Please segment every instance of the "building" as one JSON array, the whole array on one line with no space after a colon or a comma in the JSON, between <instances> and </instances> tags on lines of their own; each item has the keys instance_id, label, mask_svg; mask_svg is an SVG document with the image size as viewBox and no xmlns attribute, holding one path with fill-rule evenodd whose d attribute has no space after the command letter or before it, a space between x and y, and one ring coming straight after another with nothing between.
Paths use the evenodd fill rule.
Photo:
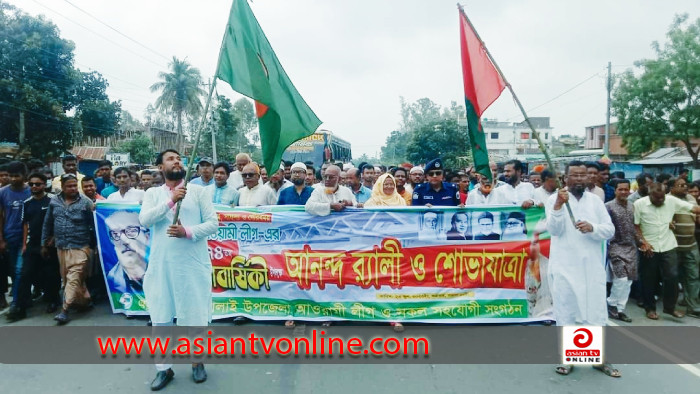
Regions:
<instances>
[{"instance_id":1,"label":"building","mask_svg":"<svg viewBox=\"0 0 700 394\"><path fill-rule=\"evenodd\" d=\"M585 132L584 149L604 149L605 137L605 124L601 125L589 126L585 128ZM617 132L617 123L610 123L609 150L609 154L612 159L625 160L629 154L623 145L622 137Z\"/></svg>"},{"instance_id":2,"label":"building","mask_svg":"<svg viewBox=\"0 0 700 394\"><path fill-rule=\"evenodd\" d=\"M486 138L486 144L488 148L489 154L495 161L504 161L515 157L541 154L537 141L532 135L531 129L525 121L519 123L501 122L496 120L482 119L482 125ZM550 117L534 117L529 119L535 128L539 133L542 140L547 147L551 149L553 128L550 125Z\"/></svg>"}]
</instances>

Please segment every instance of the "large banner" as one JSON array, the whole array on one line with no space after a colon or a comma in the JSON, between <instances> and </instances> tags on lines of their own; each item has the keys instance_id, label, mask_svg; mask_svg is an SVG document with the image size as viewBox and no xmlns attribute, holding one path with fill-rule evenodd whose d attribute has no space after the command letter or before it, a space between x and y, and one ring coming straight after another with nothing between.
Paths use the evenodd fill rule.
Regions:
<instances>
[{"instance_id":1,"label":"large banner","mask_svg":"<svg viewBox=\"0 0 700 394\"><path fill-rule=\"evenodd\" d=\"M311 216L300 206L280 206L245 209L218 206L219 230L208 241L212 267L213 319L242 316L257 320L328 320L472 323L506 323L553 320L548 276L549 236L545 231L544 212L540 207L524 210L514 207L442 208L417 208L351 209L324 217ZM95 213L101 261L114 313L147 314L147 307L141 284L148 263L150 234L138 221L139 205L100 202Z\"/></svg>"}]
</instances>

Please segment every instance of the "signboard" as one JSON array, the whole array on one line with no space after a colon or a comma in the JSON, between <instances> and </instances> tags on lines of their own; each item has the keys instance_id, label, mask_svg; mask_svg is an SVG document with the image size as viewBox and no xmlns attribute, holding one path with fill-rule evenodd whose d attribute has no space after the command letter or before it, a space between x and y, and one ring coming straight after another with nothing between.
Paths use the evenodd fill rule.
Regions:
<instances>
[{"instance_id":1,"label":"signboard","mask_svg":"<svg viewBox=\"0 0 700 394\"><path fill-rule=\"evenodd\" d=\"M108 153L110 154L106 154L106 160L108 160L112 162L113 168L127 166L130 162L130 153Z\"/></svg>"},{"instance_id":2,"label":"signboard","mask_svg":"<svg viewBox=\"0 0 700 394\"><path fill-rule=\"evenodd\" d=\"M508 323L553 320L548 279L549 236L545 229L544 210L539 208L522 210L518 207L431 208L415 207L372 209L352 209L322 217L308 215L302 206L277 206L245 209L216 206L220 228L208 241L212 267L212 301L213 319L242 315L257 320L296 320L325 321L332 320L455 323ZM146 270L150 247L149 231L138 224L139 205L98 202L95 216L102 265L114 313L147 314L147 307L140 280ZM110 237L110 232L120 233L122 237Z\"/></svg>"}]
</instances>

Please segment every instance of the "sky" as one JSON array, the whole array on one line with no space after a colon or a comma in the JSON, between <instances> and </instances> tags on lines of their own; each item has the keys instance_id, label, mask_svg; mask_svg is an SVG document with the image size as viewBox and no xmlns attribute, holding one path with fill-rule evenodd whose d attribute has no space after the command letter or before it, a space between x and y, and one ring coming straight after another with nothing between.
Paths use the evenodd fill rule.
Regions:
<instances>
[{"instance_id":1,"label":"sky","mask_svg":"<svg viewBox=\"0 0 700 394\"><path fill-rule=\"evenodd\" d=\"M459 41L459 16L455 0L255 0L250 6L291 80L327 129L352 143L353 156L377 156L388 135L400 125L400 96L410 103L425 97L445 107L453 101L464 104ZM607 63L611 61L613 75L632 67L636 60L655 57L651 42L665 42L665 35L676 14L688 13L692 21L700 17L700 0L590 0L586 1L522 0L462 1L463 8L531 117L548 116L555 135L568 134L583 135L585 126L605 124ZM158 97L149 89L174 56L187 59L207 79L212 79L232 0L9 0L12 4L32 15L44 15L58 26L62 38L74 41L76 68L101 72L110 84L107 92L112 100L122 100L122 108L143 120L146 106ZM484 114L484 118L517 123L524 119L507 90ZM235 100L241 97L219 80L217 91Z\"/></svg>"}]
</instances>

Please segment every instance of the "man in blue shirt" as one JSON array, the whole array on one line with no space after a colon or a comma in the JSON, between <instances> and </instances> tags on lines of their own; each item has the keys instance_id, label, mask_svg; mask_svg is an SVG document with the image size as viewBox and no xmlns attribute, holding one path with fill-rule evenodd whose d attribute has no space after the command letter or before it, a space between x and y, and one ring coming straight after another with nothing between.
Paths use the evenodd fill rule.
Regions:
<instances>
[{"instance_id":1,"label":"man in blue shirt","mask_svg":"<svg viewBox=\"0 0 700 394\"><path fill-rule=\"evenodd\" d=\"M98 163L98 171L97 176L95 179L95 184L97 191L100 195L104 189L113 185L111 177L112 165L111 161L107 160L103 160Z\"/></svg>"},{"instance_id":2,"label":"man in blue shirt","mask_svg":"<svg viewBox=\"0 0 700 394\"><path fill-rule=\"evenodd\" d=\"M25 183L27 168L22 162L14 161L7 164L7 170L9 175L10 183L0 189L0 253L7 253L7 271L12 277L12 290L13 302L7 317L9 321L16 321L26 316L25 306L18 304L19 289L22 285L22 281L32 279L27 277L21 278L22 259L23 233L22 214L24 201L31 197L30 189ZM4 292L1 297L4 301Z\"/></svg>"},{"instance_id":3,"label":"man in blue shirt","mask_svg":"<svg viewBox=\"0 0 700 394\"><path fill-rule=\"evenodd\" d=\"M307 169L305 163L297 162L291 166L291 181L294 185L294 187L290 187L283 189L280 193L278 201L278 205L305 205L314 189L311 187L305 184L307 174L306 173Z\"/></svg>"},{"instance_id":4,"label":"man in blue shirt","mask_svg":"<svg viewBox=\"0 0 700 394\"><path fill-rule=\"evenodd\" d=\"M440 158L436 158L427 163L425 170L427 177L427 182L416 186L413 193L412 206L461 206L459 190L449 183L443 182L444 176L443 166Z\"/></svg>"},{"instance_id":5,"label":"man in blue shirt","mask_svg":"<svg viewBox=\"0 0 700 394\"><path fill-rule=\"evenodd\" d=\"M199 177L191 180L190 183L197 185L204 186L208 186L214 183L213 174L214 169L213 166L212 159L207 157L202 157L198 163L198 171Z\"/></svg>"},{"instance_id":6,"label":"man in blue shirt","mask_svg":"<svg viewBox=\"0 0 700 394\"><path fill-rule=\"evenodd\" d=\"M229 163L222 161L213 166L214 180L215 182L206 187L212 193L212 200L214 204L222 204L232 206L238 206L240 194L233 186L228 185L228 180L230 173L230 167Z\"/></svg>"},{"instance_id":7,"label":"man in blue shirt","mask_svg":"<svg viewBox=\"0 0 700 394\"><path fill-rule=\"evenodd\" d=\"M347 170L347 177L346 179L347 185L355 196L358 204L364 204L371 196L372 190L362 184L360 177L360 170L355 168L351 168Z\"/></svg>"}]
</instances>

